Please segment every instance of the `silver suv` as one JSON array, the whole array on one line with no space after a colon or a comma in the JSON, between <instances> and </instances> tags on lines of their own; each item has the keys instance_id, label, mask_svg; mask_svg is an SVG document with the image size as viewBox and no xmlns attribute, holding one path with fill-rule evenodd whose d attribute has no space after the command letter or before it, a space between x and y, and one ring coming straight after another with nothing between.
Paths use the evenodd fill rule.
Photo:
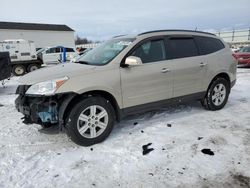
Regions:
<instances>
[{"instance_id":1,"label":"silver suv","mask_svg":"<svg viewBox=\"0 0 250 188\"><path fill-rule=\"evenodd\" d=\"M159 108L164 105L191 100L199 100L204 107L209 110L218 110L224 107L227 102L230 91L236 81L236 63L227 44L213 34L202 32L182 30L166 30L162 31L154 31L140 34L136 36L117 36L83 55L74 63L63 64L53 67L41 69L23 76L20 80L20 85L17 90L19 96L16 100L16 109L24 114L24 123L38 123L45 127L59 125L59 130L64 130L75 143L84 146L88 146L101 142L110 134L115 121L119 121L127 115Z\"/></svg>"}]
</instances>

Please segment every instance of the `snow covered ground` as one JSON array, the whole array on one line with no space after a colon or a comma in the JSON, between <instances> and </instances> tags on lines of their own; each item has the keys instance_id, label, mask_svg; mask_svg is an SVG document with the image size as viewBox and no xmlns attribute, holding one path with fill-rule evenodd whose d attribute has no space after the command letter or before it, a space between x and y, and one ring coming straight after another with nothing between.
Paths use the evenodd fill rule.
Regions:
<instances>
[{"instance_id":1,"label":"snow covered ground","mask_svg":"<svg viewBox=\"0 0 250 188\"><path fill-rule=\"evenodd\" d=\"M79 147L69 140L65 134L49 135L38 132L40 125L24 125L21 120L22 115L15 110L14 105L17 78L13 78L6 83L6 88L0 87L0 188L25 187L85 187L129 187L133 188L150 187L227 187L250 187L250 69L239 69L237 84L232 90L228 103L224 109L214 112L204 110L198 102L170 107L158 111L130 117L117 124L110 136L105 142L91 147ZM148 148L155 149L146 155L142 155L142 146L152 142ZM207 155L200 151L204 149L210 149L215 155Z\"/></svg>"}]
</instances>

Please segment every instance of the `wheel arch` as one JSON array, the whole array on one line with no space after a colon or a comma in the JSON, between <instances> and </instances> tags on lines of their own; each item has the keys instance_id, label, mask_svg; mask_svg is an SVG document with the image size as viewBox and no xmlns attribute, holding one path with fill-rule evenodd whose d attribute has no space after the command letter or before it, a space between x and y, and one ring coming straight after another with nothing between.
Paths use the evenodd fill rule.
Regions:
<instances>
[{"instance_id":1,"label":"wheel arch","mask_svg":"<svg viewBox=\"0 0 250 188\"><path fill-rule=\"evenodd\" d=\"M210 82L208 87L207 90L207 92L213 82L218 78L223 78L229 82L230 87L231 89L231 83L229 74L225 72L220 72L222 73L217 73L212 79Z\"/></svg>"},{"instance_id":2,"label":"wheel arch","mask_svg":"<svg viewBox=\"0 0 250 188\"><path fill-rule=\"evenodd\" d=\"M106 91L102 90L91 90L93 91L88 91L84 93L80 94L76 94L72 95L66 103L62 113L62 119L65 123L65 121L73 107L74 107L74 105L80 101L85 99L86 98L94 96L99 96L104 98L111 103L112 107L114 108L115 114L115 119L118 121L120 121L121 117L120 108L114 96L110 93Z\"/></svg>"}]
</instances>

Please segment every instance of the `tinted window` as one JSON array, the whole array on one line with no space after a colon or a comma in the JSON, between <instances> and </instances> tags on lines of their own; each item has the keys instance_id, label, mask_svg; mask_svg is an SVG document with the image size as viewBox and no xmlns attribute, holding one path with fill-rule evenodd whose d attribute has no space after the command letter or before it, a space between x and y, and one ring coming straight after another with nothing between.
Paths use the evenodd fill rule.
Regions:
<instances>
[{"instance_id":1,"label":"tinted window","mask_svg":"<svg viewBox=\"0 0 250 188\"><path fill-rule=\"evenodd\" d=\"M54 53L60 53L61 52L61 48L57 47L55 50L56 52Z\"/></svg>"},{"instance_id":2,"label":"tinted window","mask_svg":"<svg viewBox=\"0 0 250 188\"><path fill-rule=\"evenodd\" d=\"M208 54L213 53L222 49L225 47L223 43L219 40L215 38L205 37L204 37L199 36L195 37L195 39L197 43L199 50L199 51L201 55L205 55Z\"/></svg>"},{"instance_id":3,"label":"tinted window","mask_svg":"<svg viewBox=\"0 0 250 188\"><path fill-rule=\"evenodd\" d=\"M198 50L195 43L193 38L170 38L168 41L168 47L172 58L183 58L187 57L198 56Z\"/></svg>"},{"instance_id":4,"label":"tinted window","mask_svg":"<svg viewBox=\"0 0 250 188\"><path fill-rule=\"evenodd\" d=\"M74 52L74 49L70 48L66 48L66 52Z\"/></svg>"},{"instance_id":5,"label":"tinted window","mask_svg":"<svg viewBox=\"0 0 250 188\"><path fill-rule=\"evenodd\" d=\"M166 55L164 41L163 39L159 39L161 40L156 40L148 41L144 43L135 49L131 54L133 56L135 56L141 58L142 62L145 63L161 61L166 59Z\"/></svg>"}]
</instances>

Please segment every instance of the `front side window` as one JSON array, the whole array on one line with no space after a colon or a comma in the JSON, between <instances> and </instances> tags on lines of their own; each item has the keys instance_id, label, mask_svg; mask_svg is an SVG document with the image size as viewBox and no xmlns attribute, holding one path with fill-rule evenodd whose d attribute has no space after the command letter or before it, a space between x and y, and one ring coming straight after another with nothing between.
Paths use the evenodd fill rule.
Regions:
<instances>
[{"instance_id":1,"label":"front side window","mask_svg":"<svg viewBox=\"0 0 250 188\"><path fill-rule=\"evenodd\" d=\"M108 41L89 51L79 58L76 62L77 63L87 64L92 65L104 65L108 63L112 60L122 51L132 43L135 39L133 38L119 38L121 39L116 38L118 39L113 39Z\"/></svg>"},{"instance_id":2,"label":"front side window","mask_svg":"<svg viewBox=\"0 0 250 188\"><path fill-rule=\"evenodd\" d=\"M139 57L143 63L157 62L159 61L166 60L166 53L165 49L164 40L162 39L157 39L159 40L154 40L148 41L142 44L134 50L131 54L133 56Z\"/></svg>"},{"instance_id":3,"label":"front side window","mask_svg":"<svg viewBox=\"0 0 250 188\"><path fill-rule=\"evenodd\" d=\"M187 57L198 56L198 50L195 43L193 38L170 38L167 43L171 56L172 59L183 58Z\"/></svg>"},{"instance_id":4,"label":"front side window","mask_svg":"<svg viewBox=\"0 0 250 188\"><path fill-rule=\"evenodd\" d=\"M42 48L40 49L35 53L40 54L46 50L45 48Z\"/></svg>"},{"instance_id":5,"label":"front side window","mask_svg":"<svg viewBox=\"0 0 250 188\"><path fill-rule=\"evenodd\" d=\"M58 47L56 48L51 48L46 51L47 54L56 53L60 53L61 51L62 50Z\"/></svg>"},{"instance_id":6,"label":"front side window","mask_svg":"<svg viewBox=\"0 0 250 188\"><path fill-rule=\"evenodd\" d=\"M47 50L46 53L46 54L55 53L56 53L56 48L51 48Z\"/></svg>"}]
</instances>

